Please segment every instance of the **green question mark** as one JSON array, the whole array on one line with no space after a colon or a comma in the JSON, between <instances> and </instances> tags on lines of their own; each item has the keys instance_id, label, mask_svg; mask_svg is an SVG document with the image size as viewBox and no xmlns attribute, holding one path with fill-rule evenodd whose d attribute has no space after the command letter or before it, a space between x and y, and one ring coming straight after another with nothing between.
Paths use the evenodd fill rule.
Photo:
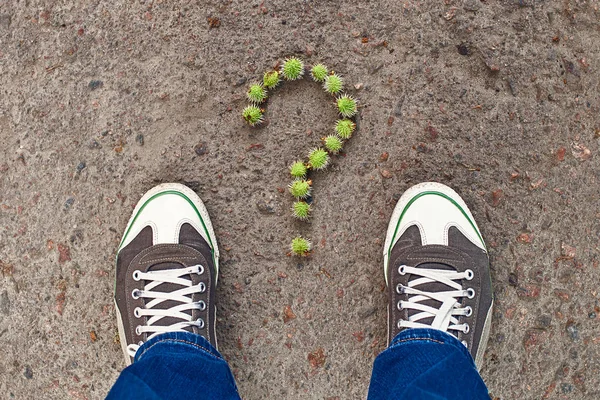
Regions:
<instances>
[{"instance_id":1,"label":"green question mark","mask_svg":"<svg viewBox=\"0 0 600 400\"><path fill-rule=\"evenodd\" d=\"M335 155L342 149L344 142L350 139L356 128L356 124L351 118L358 113L357 101L349 95L343 94L344 83L342 78L322 64L315 64L310 71L310 75L315 82L322 83L324 91L336 97L336 103L338 111L342 118L336 121L334 133L323 138L323 147L316 148L309 153L306 161L295 161L289 168L293 180L288 187L290 194L296 199L292 208L292 214L295 218L306 221L310 216L311 204L306 200L310 198L312 182L307 176L311 170L320 170L326 168L330 159L330 155ZM250 86L247 93L247 98L252 103L242 110L242 118L252 127L259 125L263 122L265 110L259 106L268 99L268 91L276 88L282 80L292 81L303 78L305 70L303 61L295 57L285 59L281 67L264 73L262 83L255 83ZM300 235L291 240L290 248L293 255L306 256L310 254L311 248L311 242Z\"/></svg>"}]
</instances>

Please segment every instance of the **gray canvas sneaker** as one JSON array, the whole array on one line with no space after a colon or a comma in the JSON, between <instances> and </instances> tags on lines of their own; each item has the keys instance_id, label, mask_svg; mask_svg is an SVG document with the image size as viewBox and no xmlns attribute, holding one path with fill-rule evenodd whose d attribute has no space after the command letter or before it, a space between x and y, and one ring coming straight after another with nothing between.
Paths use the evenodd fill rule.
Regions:
<instances>
[{"instance_id":1,"label":"gray canvas sneaker","mask_svg":"<svg viewBox=\"0 0 600 400\"><path fill-rule=\"evenodd\" d=\"M201 335L217 348L215 327L216 311L214 295L217 282L219 253L215 236L207 211L199 197L190 189L179 183L160 184L145 194L135 208L117 252L115 302L120 340L127 364L131 364L132 358L141 344L160 333L186 331Z\"/></svg>"},{"instance_id":2,"label":"gray canvas sneaker","mask_svg":"<svg viewBox=\"0 0 600 400\"><path fill-rule=\"evenodd\" d=\"M412 328L434 328L448 333L456 337L468 348L479 370L481 367L491 325L493 298L489 266L489 259L483 239L470 211L458 194L450 188L438 183L428 182L416 185L407 190L397 203L389 224L384 250L384 272L389 295L388 314L388 339L389 343L402 330Z\"/></svg>"}]
</instances>

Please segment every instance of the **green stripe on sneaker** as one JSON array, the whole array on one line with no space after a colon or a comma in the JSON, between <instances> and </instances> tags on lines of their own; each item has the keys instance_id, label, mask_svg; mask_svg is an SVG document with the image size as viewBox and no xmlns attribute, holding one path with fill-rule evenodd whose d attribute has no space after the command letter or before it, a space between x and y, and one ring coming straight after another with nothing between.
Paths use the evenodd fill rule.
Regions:
<instances>
[{"instance_id":1,"label":"green stripe on sneaker","mask_svg":"<svg viewBox=\"0 0 600 400\"><path fill-rule=\"evenodd\" d=\"M149 198L140 208L129 225L126 232L123 237L119 245L119 248L117 252L117 258L122 245L139 215L150 201L161 196L169 194L177 195L185 199L192 207L196 213L200 220L203 228L208 239L211 250L213 261L216 269L217 265L215 258L214 244L212 242L211 236L207 229L200 212L192 201L184 194L178 191L172 190L167 190L156 194Z\"/></svg>"},{"instance_id":2,"label":"green stripe on sneaker","mask_svg":"<svg viewBox=\"0 0 600 400\"><path fill-rule=\"evenodd\" d=\"M478 229L474 223L466 212L454 199L447 195L443 193L436 191L426 191L421 193L420 193L412 198L403 209L396 226L390 245L387 252L388 256L388 261L391 254L391 250L393 247L394 241L398 232L399 225L407 210L417 199L426 195L436 195L444 198L448 200L460 210L463 215L468 221L475 231L485 248L485 244L481 235Z\"/></svg>"}]
</instances>

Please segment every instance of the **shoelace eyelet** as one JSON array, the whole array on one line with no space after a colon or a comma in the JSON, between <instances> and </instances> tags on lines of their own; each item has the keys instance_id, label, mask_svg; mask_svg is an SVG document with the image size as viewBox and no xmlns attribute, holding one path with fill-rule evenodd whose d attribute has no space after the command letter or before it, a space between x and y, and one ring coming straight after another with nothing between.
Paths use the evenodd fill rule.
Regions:
<instances>
[{"instance_id":1,"label":"shoelace eyelet","mask_svg":"<svg viewBox=\"0 0 600 400\"><path fill-rule=\"evenodd\" d=\"M131 294L133 299L137 299L136 300L140 298L140 291L138 289L134 289Z\"/></svg>"},{"instance_id":2,"label":"shoelace eyelet","mask_svg":"<svg viewBox=\"0 0 600 400\"><path fill-rule=\"evenodd\" d=\"M474 278L474 272L470 269L468 269L464 272L467 274L466 279L470 281L471 280Z\"/></svg>"},{"instance_id":3,"label":"shoelace eyelet","mask_svg":"<svg viewBox=\"0 0 600 400\"><path fill-rule=\"evenodd\" d=\"M469 324L466 324L464 330L463 328L463 333L466 334L468 334L470 332L470 328Z\"/></svg>"},{"instance_id":4,"label":"shoelace eyelet","mask_svg":"<svg viewBox=\"0 0 600 400\"><path fill-rule=\"evenodd\" d=\"M140 318L141 317L140 312L140 308L138 307L137 306L134 310L134 315L136 318Z\"/></svg>"},{"instance_id":5,"label":"shoelace eyelet","mask_svg":"<svg viewBox=\"0 0 600 400\"><path fill-rule=\"evenodd\" d=\"M140 279L140 275L141 271L137 270L135 270L132 275L134 280L135 281L139 281Z\"/></svg>"},{"instance_id":6,"label":"shoelace eyelet","mask_svg":"<svg viewBox=\"0 0 600 400\"><path fill-rule=\"evenodd\" d=\"M398 273L401 275L405 275L406 273L405 271L406 265L402 265L398 267Z\"/></svg>"},{"instance_id":7,"label":"shoelace eyelet","mask_svg":"<svg viewBox=\"0 0 600 400\"><path fill-rule=\"evenodd\" d=\"M401 284L399 284L396 286L396 290L397 294L401 294L400 295L404 294L404 286Z\"/></svg>"},{"instance_id":8,"label":"shoelace eyelet","mask_svg":"<svg viewBox=\"0 0 600 400\"><path fill-rule=\"evenodd\" d=\"M138 325L137 327L136 325L135 331L136 335L140 336L142 334L141 329L142 328Z\"/></svg>"},{"instance_id":9,"label":"shoelace eyelet","mask_svg":"<svg viewBox=\"0 0 600 400\"><path fill-rule=\"evenodd\" d=\"M471 288L468 288L467 291L467 298L472 299L475 297L475 290Z\"/></svg>"},{"instance_id":10,"label":"shoelace eyelet","mask_svg":"<svg viewBox=\"0 0 600 400\"><path fill-rule=\"evenodd\" d=\"M196 266L200 268L199 269L197 273L197 275L202 275L204 272L204 267L202 265L198 265Z\"/></svg>"},{"instance_id":11,"label":"shoelace eyelet","mask_svg":"<svg viewBox=\"0 0 600 400\"><path fill-rule=\"evenodd\" d=\"M198 285L199 289L200 289L200 293L204 293L206 290L206 284L204 282L200 282Z\"/></svg>"},{"instance_id":12,"label":"shoelace eyelet","mask_svg":"<svg viewBox=\"0 0 600 400\"><path fill-rule=\"evenodd\" d=\"M467 348L468 348L468 344L466 340L463 340L461 343Z\"/></svg>"},{"instance_id":13,"label":"shoelace eyelet","mask_svg":"<svg viewBox=\"0 0 600 400\"><path fill-rule=\"evenodd\" d=\"M198 327L199 329L203 329L205 325L204 320L202 318L198 318L196 322L198 323Z\"/></svg>"},{"instance_id":14,"label":"shoelace eyelet","mask_svg":"<svg viewBox=\"0 0 600 400\"><path fill-rule=\"evenodd\" d=\"M466 306L468 307L465 307L466 312L465 316L468 317L470 317L472 315L473 311L471 307L470 306Z\"/></svg>"},{"instance_id":15,"label":"shoelace eyelet","mask_svg":"<svg viewBox=\"0 0 600 400\"><path fill-rule=\"evenodd\" d=\"M401 321L398 321L397 324L397 329L401 329Z\"/></svg>"},{"instance_id":16,"label":"shoelace eyelet","mask_svg":"<svg viewBox=\"0 0 600 400\"><path fill-rule=\"evenodd\" d=\"M397 304L397 309L400 311L404 310L403 309L402 305L402 301L398 301Z\"/></svg>"},{"instance_id":17,"label":"shoelace eyelet","mask_svg":"<svg viewBox=\"0 0 600 400\"><path fill-rule=\"evenodd\" d=\"M206 310L206 303L202 300L198 302L199 310L202 311Z\"/></svg>"}]
</instances>

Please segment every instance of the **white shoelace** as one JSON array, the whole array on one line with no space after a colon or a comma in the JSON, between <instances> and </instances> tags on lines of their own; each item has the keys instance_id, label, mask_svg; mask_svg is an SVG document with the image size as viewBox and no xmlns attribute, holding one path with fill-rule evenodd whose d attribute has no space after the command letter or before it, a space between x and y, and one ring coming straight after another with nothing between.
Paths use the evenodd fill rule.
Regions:
<instances>
[{"instance_id":1,"label":"white shoelace","mask_svg":"<svg viewBox=\"0 0 600 400\"><path fill-rule=\"evenodd\" d=\"M145 325L136 325L136 334L150 333L147 340L161 333L185 331L185 329L194 326L202 329L206 323L202 319L192 320L192 316L183 311L196 310L206 310L206 305L205 301L193 302L192 295L196 293L202 293L206 291L206 284L201 282L195 286L191 279L181 277L186 275L195 274L201 275L205 268L201 265L196 265L184 268L143 272L137 270L132 274L135 281L143 280L148 282L142 290L135 289L131 294L134 299L141 298L147 298L151 299L144 308L136 308L134 312L135 318L150 317ZM173 283L185 287L172 292L151 291L163 283ZM167 326L159 326L153 325L164 317L171 317L183 320ZM168 300L183 303L167 309L154 309L158 304ZM132 358L143 342L127 345L127 351Z\"/></svg>"},{"instance_id":2,"label":"white shoelace","mask_svg":"<svg viewBox=\"0 0 600 400\"><path fill-rule=\"evenodd\" d=\"M475 291L471 288L464 290L461 284L454 281L464 279L469 280L473 279L473 270L458 272L449 270L418 268L401 265L398 269L399 275L411 274L419 277L410 280L407 287L399 283L396 288L397 294L405 294L409 296L407 301L400 300L397 304L398 310L409 309L421 311L409 317L408 321L402 319L398 323L398 328L433 328L455 335L452 331L468 333L470 328L467 323L459 324L458 316L471 316L472 308L468 306L462 309L458 299L465 297L471 298L475 297ZM415 287L435 282L441 283L453 289L449 291L431 292L422 291ZM441 306L436 308L421 303L431 299L441 302ZM433 317L431 324L426 324L418 321Z\"/></svg>"}]
</instances>

